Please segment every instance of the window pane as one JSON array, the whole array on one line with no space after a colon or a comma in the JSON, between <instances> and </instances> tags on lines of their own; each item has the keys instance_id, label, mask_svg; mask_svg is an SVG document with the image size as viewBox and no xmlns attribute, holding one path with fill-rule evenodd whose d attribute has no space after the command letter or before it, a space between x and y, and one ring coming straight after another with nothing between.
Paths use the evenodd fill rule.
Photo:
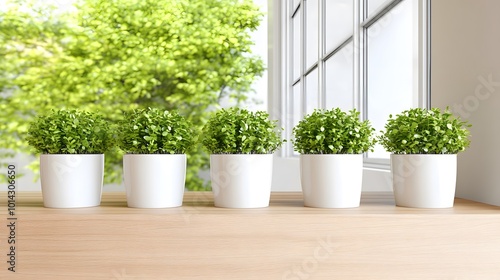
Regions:
<instances>
[{"instance_id":1,"label":"window pane","mask_svg":"<svg viewBox=\"0 0 500 280\"><path fill-rule=\"evenodd\" d=\"M326 23L325 34L325 42L326 52L329 53L339 46L342 43L350 36L352 36L353 32L353 0L326 0L325 9L326 16L325 19Z\"/></svg>"},{"instance_id":2,"label":"window pane","mask_svg":"<svg viewBox=\"0 0 500 280\"><path fill-rule=\"evenodd\" d=\"M319 17L318 8L318 0L305 0L306 8L306 24L305 28L306 40L306 70L318 61L318 21Z\"/></svg>"},{"instance_id":3,"label":"window pane","mask_svg":"<svg viewBox=\"0 0 500 280\"><path fill-rule=\"evenodd\" d=\"M301 119L302 117L302 108L301 103L302 105L301 90L301 83L299 82L293 86L292 101L293 105L292 112L292 127L295 127Z\"/></svg>"},{"instance_id":4,"label":"window pane","mask_svg":"<svg viewBox=\"0 0 500 280\"><path fill-rule=\"evenodd\" d=\"M371 16L373 13L374 12L384 4L387 2L389 2L389 0L369 0L367 1L368 5L368 16Z\"/></svg>"},{"instance_id":5,"label":"window pane","mask_svg":"<svg viewBox=\"0 0 500 280\"><path fill-rule=\"evenodd\" d=\"M353 43L351 42L338 52L326 61L325 70L325 95L326 109L330 109L336 107L338 107L345 111L347 111L353 108L353 60L352 51L347 50L353 48Z\"/></svg>"},{"instance_id":6,"label":"window pane","mask_svg":"<svg viewBox=\"0 0 500 280\"><path fill-rule=\"evenodd\" d=\"M299 9L292 19L292 37L293 43L292 47L293 51L292 52L293 56L292 61L293 68L292 79L295 80L299 78L301 73L300 70L301 47L300 29L301 27L301 9Z\"/></svg>"},{"instance_id":7,"label":"window pane","mask_svg":"<svg viewBox=\"0 0 500 280\"><path fill-rule=\"evenodd\" d=\"M293 94L292 99L293 105L292 110L292 129L290 129L289 134L289 139L293 138L292 130L299 122L302 118L302 102L301 87L301 83L299 82L293 86ZM293 146L291 146L292 154L295 155L299 155L299 153L293 150Z\"/></svg>"},{"instance_id":8,"label":"window pane","mask_svg":"<svg viewBox=\"0 0 500 280\"><path fill-rule=\"evenodd\" d=\"M314 70L306 76L306 90L305 94L306 104L306 113L308 114L312 113L314 109L319 108L319 99L318 94L319 96L318 87L318 70L317 68Z\"/></svg>"},{"instance_id":9,"label":"window pane","mask_svg":"<svg viewBox=\"0 0 500 280\"><path fill-rule=\"evenodd\" d=\"M402 2L368 29L368 69L367 85L368 117L377 131L382 130L390 114L396 114L402 111L418 105L417 92L413 92L413 71L418 66L413 63L412 2L408 0ZM382 157L386 158L389 156L379 144L373 153L368 156L373 157Z\"/></svg>"}]
</instances>

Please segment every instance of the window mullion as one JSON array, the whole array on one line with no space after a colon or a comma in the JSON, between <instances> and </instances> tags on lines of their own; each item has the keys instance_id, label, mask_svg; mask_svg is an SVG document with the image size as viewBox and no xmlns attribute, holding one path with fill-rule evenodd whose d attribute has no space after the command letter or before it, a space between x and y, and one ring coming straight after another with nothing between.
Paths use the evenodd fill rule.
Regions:
<instances>
[{"instance_id":1,"label":"window mullion","mask_svg":"<svg viewBox=\"0 0 500 280\"><path fill-rule=\"evenodd\" d=\"M361 22L361 26L367 28L369 27L377 21L387 13L391 11L396 5L403 1L404 0L394 0L390 2L388 2L382 7L378 9L370 16L369 17L367 12L368 8L368 0L360 0L364 2L364 7L363 18Z\"/></svg>"},{"instance_id":2,"label":"window mullion","mask_svg":"<svg viewBox=\"0 0 500 280\"><path fill-rule=\"evenodd\" d=\"M416 9L418 21L418 59L419 57L418 67L419 77L418 75L419 86L418 90L419 100L418 105L422 108L431 108L430 99L430 72L430 46L430 0L423 0L421 1L417 1L418 8Z\"/></svg>"},{"instance_id":3,"label":"window mullion","mask_svg":"<svg viewBox=\"0 0 500 280\"><path fill-rule=\"evenodd\" d=\"M324 53L325 45L324 41L326 28L325 26L326 22L325 17L325 0L318 0L318 18L319 16L318 25L318 67L318 95L319 93L318 100L319 104L318 105L319 108L325 108L325 82L326 80L324 68L325 63L322 59Z\"/></svg>"},{"instance_id":4,"label":"window mullion","mask_svg":"<svg viewBox=\"0 0 500 280\"><path fill-rule=\"evenodd\" d=\"M306 0L300 0L301 9L302 9L300 16L301 16L300 33L301 50L300 55L300 77L301 85L300 83L301 93L301 113L300 120L305 115L306 109L306 99L307 101L306 95L305 72L305 64L306 38L307 38L306 33L306 15L307 13Z\"/></svg>"},{"instance_id":5,"label":"window mullion","mask_svg":"<svg viewBox=\"0 0 500 280\"><path fill-rule=\"evenodd\" d=\"M355 0L354 3L354 7L353 11L354 15L353 28L353 82L354 82L353 89L353 107L361 112L361 116L364 120L366 118L365 107L363 103L364 99L362 96L364 93L364 79L363 54L363 36L362 28L360 24L362 20L361 16L363 11L363 4L364 0Z\"/></svg>"},{"instance_id":6,"label":"window mullion","mask_svg":"<svg viewBox=\"0 0 500 280\"><path fill-rule=\"evenodd\" d=\"M297 113L293 111L293 103L295 98L294 93L293 85L294 75L294 48L298 46L294 46L294 26L293 22L295 13L302 7L300 2L298 7L293 7L293 3L290 1L285 1L287 10L286 17L287 22L285 31L288 36L288 40L287 47L286 51L288 55L287 58L287 63L284 69L287 78L286 83L286 92L287 100L285 101L287 105L286 116L288 124L288 129L286 137L288 138L291 134L293 126L293 115ZM293 147L291 143L287 141L286 150L287 156L293 156ZM288 12L290 8L295 10L293 14Z\"/></svg>"}]
</instances>

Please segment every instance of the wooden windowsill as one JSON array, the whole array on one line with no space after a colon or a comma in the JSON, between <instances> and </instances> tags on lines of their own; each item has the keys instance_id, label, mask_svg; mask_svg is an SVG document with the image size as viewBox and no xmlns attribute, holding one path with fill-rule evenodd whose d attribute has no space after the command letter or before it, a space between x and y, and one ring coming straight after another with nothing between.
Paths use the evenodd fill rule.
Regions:
<instances>
[{"instance_id":1,"label":"wooden windowsill","mask_svg":"<svg viewBox=\"0 0 500 280\"><path fill-rule=\"evenodd\" d=\"M73 209L57 209L43 208L42 196L40 192L17 193L17 202L18 210L25 214L69 214L73 213L88 214L132 214L136 213L141 214L153 213L174 214L181 212L198 211L205 214L215 214L219 213L230 214L246 213L301 214L332 214L355 215L394 214L440 214L444 215L455 214L500 214L500 207L458 198L455 199L455 204L453 208L437 209L425 209L398 207L395 205L392 193L384 192L373 192L363 193L360 207L355 208L335 209L313 208L303 206L302 193L298 192L274 192L271 197L270 206L265 208L251 209L230 209L214 207L212 192L185 192L183 207L156 209L146 209L128 208L125 193L121 192L103 193L101 205L97 207ZM6 194L0 192L0 196L5 198Z\"/></svg>"},{"instance_id":2,"label":"wooden windowsill","mask_svg":"<svg viewBox=\"0 0 500 280\"><path fill-rule=\"evenodd\" d=\"M390 193L364 193L360 208L347 209L323 209L302 207L302 193L272 193L270 207L258 209L227 209L214 207L211 192L186 192L183 207L164 209L134 209L126 207L125 193L104 193L101 206L76 209L44 209L40 193L18 193L16 210L16 239L17 273L7 271L6 256L8 248L7 208L5 204L6 193L1 193L0 217L5 225L0 227L0 257L1 264L0 279L255 279L483 279L496 279L500 273L500 208L457 198L453 209L419 209L396 207Z\"/></svg>"}]
</instances>

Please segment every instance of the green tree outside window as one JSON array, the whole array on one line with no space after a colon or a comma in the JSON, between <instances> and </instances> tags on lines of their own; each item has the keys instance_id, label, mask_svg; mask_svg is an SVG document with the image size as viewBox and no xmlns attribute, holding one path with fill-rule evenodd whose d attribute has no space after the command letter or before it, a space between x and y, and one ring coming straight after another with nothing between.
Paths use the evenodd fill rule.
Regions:
<instances>
[{"instance_id":1,"label":"green tree outside window","mask_svg":"<svg viewBox=\"0 0 500 280\"><path fill-rule=\"evenodd\" d=\"M35 116L53 109L79 109L98 112L114 124L123 119L123 111L151 107L169 110L177 110L194 124L194 128L199 131L208 118L210 109L216 108L221 97L230 96L239 101L245 100L255 78L261 76L264 68L262 60L251 52L252 41L250 35L258 26L263 15L251 0L84 0L77 2L75 12L59 12L56 7L48 6L41 1L11 0L0 9L0 136L1 157L4 161L14 153L32 153L25 140L29 122ZM199 170L207 166L207 156L198 145L188 156L187 187L192 190L204 189L202 181L197 175ZM106 182L120 182L122 154L116 149L106 155ZM37 172L37 161L30 166Z\"/></svg>"}]
</instances>

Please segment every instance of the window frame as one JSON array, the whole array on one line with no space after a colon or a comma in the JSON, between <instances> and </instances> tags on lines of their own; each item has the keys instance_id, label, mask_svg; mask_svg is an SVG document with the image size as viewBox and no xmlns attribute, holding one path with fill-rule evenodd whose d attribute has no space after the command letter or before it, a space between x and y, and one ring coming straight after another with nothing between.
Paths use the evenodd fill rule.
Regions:
<instances>
[{"instance_id":1,"label":"window frame","mask_svg":"<svg viewBox=\"0 0 500 280\"><path fill-rule=\"evenodd\" d=\"M324 34L326 26L325 17L325 0L318 0L318 8L322 15L318 20L318 61L305 70L304 54L306 50L305 33L304 27L306 23L307 0L299 0L293 10L289 7L296 1L286 1L275 0L270 2L270 11L273 15L270 21L269 36L271 44L269 70L270 74L269 91L269 109L272 115L279 116L281 126L285 128L282 138L291 139L291 130L293 126L293 112L289 112L293 104L291 98L294 85L300 82L301 92L301 110L299 119L302 119L306 110L305 82L306 78L314 69L318 69L318 108L325 108L325 66L328 59L340 51L352 41L354 50L353 57L353 107L360 111L362 119L366 119L368 110L367 105L367 42L368 28L374 24L394 7L403 1L413 1L413 11L417 22L414 28L414 37L417 44L415 51L417 69L414 74L416 81L414 85L414 91L418 93L418 107L430 108L430 0L387 0L368 17L367 12L367 0L354 0L353 17L353 34L332 50L328 52L325 45ZM297 13L297 9L301 9L301 17L300 34L301 38L300 77L294 80L293 71L288 71L293 54L293 39L291 35L292 15ZM381 170L389 170L390 166L388 159L378 158L369 158L364 154L364 167ZM292 143L288 141L281 150L279 156L286 158L296 158Z\"/></svg>"}]
</instances>

